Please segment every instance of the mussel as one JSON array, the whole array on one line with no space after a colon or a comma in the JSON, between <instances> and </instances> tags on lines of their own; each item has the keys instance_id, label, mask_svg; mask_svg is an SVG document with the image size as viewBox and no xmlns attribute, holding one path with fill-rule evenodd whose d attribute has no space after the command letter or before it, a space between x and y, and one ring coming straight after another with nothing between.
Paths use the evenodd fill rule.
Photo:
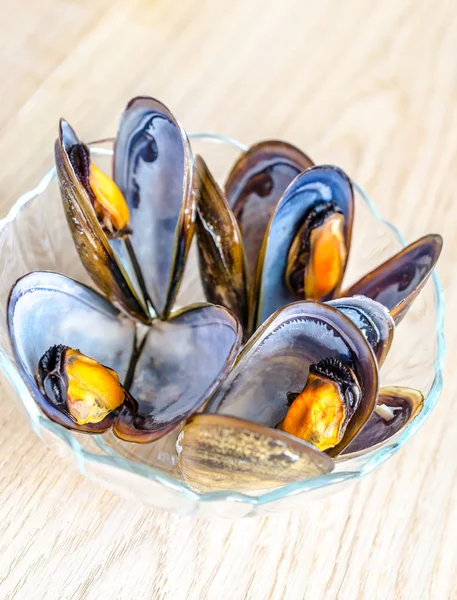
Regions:
<instances>
[{"instance_id":1,"label":"mussel","mask_svg":"<svg viewBox=\"0 0 457 600\"><path fill-rule=\"evenodd\" d=\"M220 456L222 465L218 480L220 485L231 487L230 479L245 481L248 473L255 478L253 467L246 466L256 462L251 453L262 456L270 436L272 447L276 447L278 430L282 429L281 454L288 452L294 457L296 449L288 447L288 440L310 443L314 446L313 458L324 447L328 456L335 457L351 442L369 418L375 406L378 386L378 367L372 350L359 329L341 312L330 306L313 302L298 302L280 309L265 322L246 344L232 369L204 410L219 417L236 417L241 420L231 424L221 421L202 421L197 418L184 426L180 438L180 464L187 479L195 487L201 473L207 473L208 465L205 455ZM314 386L317 379L321 392L311 394L315 409L299 411L298 420L302 419L308 427L305 436L299 429L285 426L290 409L289 402L292 394L297 399L302 390ZM326 408L332 413L328 428L337 430L330 443L315 443L322 422L312 422L314 415L324 416L325 408L321 409L326 395L332 396ZM213 427L212 423L218 423L222 431L229 431L235 426L237 435L250 441L235 450L222 434L215 435L197 431L199 427ZM205 445L205 452L193 445ZM272 476L278 486L279 475Z\"/></svg>"},{"instance_id":2,"label":"mussel","mask_svg":"<svg viewBox=\"0 0 457 600\"><path fill-rule=\"evenodd\" d=\"M40 391L48 401L48 416L64 426L91 432L102 432L108 429L113 423L118 410L123 403L128 399L128 395L120 382L118 374L110 368L83 354L78 350L60 344L51 346L40 359L36 372L36 381Z\"/></svg>"},{"instance_id":3,"label":"mussel","mask_svg":"<svg viewBox=\"0 0 457 600\"><path fill-rule=\"evenodd\" d=\"M372 350L361 332L343 313L328 305L312 302L296 302L276 311L252 336L241 352L234 367L208 405L206 411L235 416L274 428L287 416L290 394L301 392L307 381L311 365L316 365L325 359L336 368L340 365L352 369L357 381L359 398L358 407L349 423L341 440L327 452L334 457L351 441L369 417L375 405L378 382L378 366Z\"/></svg>"},{"instance_id":4,"label":"mussel","mask_svg":"<svg viewBox=\"0 0 457 600\"><path fill-rule=\"evenodd\" d=\"M412 303L426 283L441 253L443 241L441 235L431 234L423 237L408 246L355 283L343 294L344 296L363 295L373 299L384 305L390 312L396 324L402 320Z\"/></svg>"},{"instance_id":5,"label":"mussel","mask_svg":"<svg viewBox=\"0 0 457 600\"><path fill-rule=\"evenodd\" d=\"M185 132L166 107L152 98L140 97L132 99L122 116L115 144L113 179L98 169L92 162L89 148L79 140L67 122L61 121L55 153L62 198L69 225L82 262L96 284L109 299L116 302L133 317L147 324L156 314L162 319L168 319L180 284L194 229L195 209L199 185L194 170L192 153Z\"/></svg>"},{"instance_id":6,"label":"mussel","mask_svg":"<svg viewBox=\"0 0 457 600\"><path fill-rule=\"evenodd\" d=\"M161 437L204 405L227 374L237 355L241 339L241 328L236 318L224 308L206 304L193 305L175 313L168 321L156 321L146 330L139 328L115 308L100 294L65 276L48 272L34 272L20 279L12 289L8 307L9 332L16 360L40 408L52 420L77 431L99 433L111 427L117 436L127 441L148 442Z\"/></svg>"},{"instance_id":7,"label":"mussel","mask_svg":"<svg viewBox=\"0 0 457 600\"><path fill-rule=\"evenodd\" d=\"M151 322L145 299L131 271L126 265L126 255L120 257L115 244L122 238L116 236L116 241L109 238L107 234L110 229L115 234L128 236L128 208L117 187L110 182L102 188L114 190L114 198L106 199L108 192L96 194L93 190L102 187L94 182L98 178L91 175L95 172L90 160L90 152L87 146L81 144L69 124L62 120L60 124L59 135L55 148L56 166L64 208L72 235L81 260L94 282L108 298L118 303L125 311L144 323ZM109 218L113 213L124 218L119 230L120 218Z\"/></svg>"},{"instance_id":8,"label":"mussel","mask_svg":"<svg viewBox=\"0 0 457 600\"><path fill-rule=\"evenodd\" d=\"M299 394L287 394L290 406L283 420L279 423L278 428L299 438L311 443L320 450L326 450L334 447L341 442L349 423L359 406L362 395L362 391L356 375L351 368L338 359L332 358L325 358L317 363L310 365L306 385Z\"/></svg>"},{"instance_id":9,"label":"mussel","mask_svg":"<svg viewBox=\"0 0 457 600\"><path fill-rule=\"evenodd\" d=\"M269 224L259 258L252 293L253 304L251 318L256 328L277 309L289 303L302 299L327 300L337 295L343 278L350 246L353 215L353 193L351 184L345 173L336 167L323 166L311 168L299 175L287 189L276 207Z\"/></svg>"}]
</instances>

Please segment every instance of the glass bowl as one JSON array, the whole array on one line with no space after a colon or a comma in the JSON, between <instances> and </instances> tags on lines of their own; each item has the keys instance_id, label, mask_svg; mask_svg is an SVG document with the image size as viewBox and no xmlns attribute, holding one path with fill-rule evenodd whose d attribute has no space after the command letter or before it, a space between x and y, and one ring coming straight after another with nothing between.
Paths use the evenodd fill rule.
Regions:
<instances>
[{"instance_id":1,"label":"glass bowl","mask_svg":"<svg viewBox=\"0 0 457 600\"><path fill-rule=\"evenodd\" d=\"M0 363L3 381L11 399L23 409L35 433L60 456L70 460L83 475L111 490L155 508L192 516L223 516L231 518L272 513L305 506L305 501L335 492L357 481L381 465L402 447L419 429L436 404L442 388L441 370L444 351L442 291L436 273L430 280L399 327L390 353L381 370L381 385L405 385L420 389L425 397L424 409L408 427L392 439L362 456L338 460L335 472L262 493L250 494L228 492L196 493L185 484L177 466L174 448L176 432L152 444L130 444L120 441L109 432L101 436L90 436L69 431L51 421L39 410L20 375L14 361L7 333L6 310L9 291L16 280L30 271L39 270L57 271L92 285L76 253L64 215L53 167L35 188L21 197L0 224L1 271L0 296ZM404 240L396 228L382 218L375 207L359 186L354 183L356 203L352 245L344 288L404 246ZM216 178L222 182L238 154L246 148L241 143L226 137L203 133L189 135L194 151L204 157ZM177 302L182 306L204 299L197 268L196 250L193 246ZM94 161L107 172L111 170L112 140L102 140L91 145Z\"/></svg>"}]
</instances>

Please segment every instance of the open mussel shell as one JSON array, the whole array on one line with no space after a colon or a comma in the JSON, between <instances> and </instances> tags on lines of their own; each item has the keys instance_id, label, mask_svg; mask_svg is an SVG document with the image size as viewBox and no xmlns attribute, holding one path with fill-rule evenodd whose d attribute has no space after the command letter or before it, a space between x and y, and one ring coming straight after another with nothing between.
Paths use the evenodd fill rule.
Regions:
<instances>
[{"instance_id":1,"label":"open mussel shell","mask_svg":"<svg viewBox=\"0 0 457 600\"><path fill-rule=\"evenodd\" d=\"M201 278L206 297L209 302L222 305L232 310L245 328L247 326L248 310L246 270L245 258L241 236L237 222L221 190L215 181L203 159L197 155L196 160L196 169L199 175L200 185L200 193L197 208L196 233L197 237Z\"/></svg>"},{"instance_id":2,"label":"open mussel shell","mask_svg":"<svg viewBox=\"0 0 457 600\"><path fill-rule=\"evenodd\" d=\"M224 308L207 304L194 305L174 314L168 322L156 320L141 339L137 340L137 327L98 293L65 276L47 272L34 272L20 279L12 289L8 306L8 320L9 332L15 358L38 405L49 418L68 428L91 433L101 433L112 425L115 434L126 441L147 442L161 437L201 407L215 391L235 361L241 341L242 332L240 324L234 315ZM68 385L68 370L62 367L61 354L56 358L47 352L54 347L71 350L72 355L84 355L80 370L76 365L78 389L100 389L108 394L111 387L103 388L103 373L98 380L95 366L89 363L90 381L84 381L83 373L88 373L87 363L94 359L99 365L112 370L125 392L125 400L122 407L114 397L107 401L109 405L115 404L115 410L99 423L78 424L61 401L62 393L46 393L53 381L45 379L54 372ZM118 395L120 390L115 386L114 393Z\"/></svg>"},{"instance_id":3,"label":"open mussel shell","mask_svg":"<svg viewBox=\"0 0 457 600\"><path fill-rule=\"evenodd\" d=\"M70 157L71 149L80 143L74 131L66 121L60 120L59 135L55 145L56 168L63 204L69 227L79 255L84 266L96 285L111 301L116 302L128 313L144 323L148 323L150 319L145 302L128 273L128 268L109 241L98 220L91 202L87 186L80 180ZM116 245L121 240L115 240Z\"/></svg>"},{"instance_id":4,"label":"open mussel shell","mask_svg":"<svg viewBox=\"0 0 457 600\"><path fill-rule=\"evenodd\" d=\"M250 277L253 276L255 267L260 251L269 220L279 200L288 186L298 174L314 165L310 158L293 145L282 141L268 140L253 145L240 157L233 167L227 179L225 186L226 197L240 225L242 233Z\"/></svg>"},{"instance_id":5,"label":"open mussel shell","mask_svg":"<svg viewBox=\"0 0 457 600\"><path fill-rule=\"evenodd\" d=\"M407 427L423 408L424 398L421 392L412 388L397 386L389 386L380 388L375 410L366 424L356 437L343 451L344 458L353 458L376 448Z\"/></svg>"},{"instance_id":6,"label":"open mussel shell","mask_svg":"<svg viewBox=\"0 0 457 600\"><path fill-rule=\"evenodd\" d=\"M11 291L8 306L8 322L9 334L16 361L35 400L43 412L51 419L70 429L95 433L99 433L111 427L115 413L110 415L100 422L78 425L40 392L35 380L35 375L40 359L52 346L62 344L77 349L118 373L121 382L125 381L135 344L135 325L126 318L101 295L81 284L60 274L48 272L35 272L20 278Z\"/></svg>"},{"instance_id":7,"label":"open mussel shell","mask_svg":"<svg viewBox=\"0 0 457 600\"><path fill-rule=\"evenodd\" d=\"M179 466L189 486L200 492L207 492L223 490L244 491L256 491L285 485L327 473L333 470L334 462L329 456L321 452L311 445L281 431L233 417L213 414L199 414L190 418L179 435L177 443L178 459Z\"/></svg>"},{"instance_id":8,"label":"open mussel shell","mask_svg":"<svg viewBox=\"0 0 457 600\"><path fill-rule=\"evenodd\" d=\"M122 408L113 428L114 433L123 440L135 442L150 442L165 434L202 407L215 391L226 376L234 362L240 346L242 331L238 320L224 308L207 304L197 304L175 313L166 321L157 320L153 322L141 347L132 376L132 382L128 389L137 404L133 408L127 404Z\"/></svg>"},{"instance_id":9,"label":"open mussel shell","mask_svg":"<svg viewBox=\"0 0 457 600\"><path fill-rule=\"evenodd\" d=\"M198 183L194 175L193 157L188 139L183 129L168 109L157 100L147 97L137 97L130 101L121 118L115 144L114 163L114 178L128 205L130 213L130 240L139 264L150 301L158 315L164 320L168 317L180 284L194 229L195 211Z\"/></svg>"},{"instance_id":10,"label":"open mussel shell","mask_svg":"<svg viewBox=\"0 0 457 600\"><path fill-rule=\"evenodd\" d=\"M322 299L327 300L337 293L345 268L350 245L353 217L353 190L349 179L339 168L331 166L312 167L300 175L289 185L276 208L268 226L256 270L256 274L252 290L252 307L251 311L253 330L263 323L278 308L304 298L303 292L299 293L291 289L286 276L290 268L289 251L297 244L297 235L304 235L303 226L313 215L316 210L320 215L324 209L326 224L335 217L343 219L341 232L344 255L340 257L338 279L333 289ZM304 238L301 250L296 252L299 260L303 260L305 251L307 264L313 264L313 275L319 280L321 265L316 263L313 253L314 242L310 245ZM311 231L319 232L319 228Z\"/></svg>"},{"instance_id":11,"label":"open mussel shell","mask_svg":"<svg viewBox=\"0 0 457 600\"><path fill-rule=\"evenodd\" d=\"M279 310L258 329L245 346L232 370L208 405L207 412L230 415L270 427L276 427L284 418L288 409L288 393L300 393L307 380L309 367L324 359L336 359L354 370L360 386L362 395L360 403L339 444L327 451L333 457L348 445L371 415L375 405L378 387L378 367L373 352L361 332L343 313L328 305L312 302L297 302Z\"/></svg>"},{"instance_id":12,"label":"open mussel shell","mask_svg":"<svg viewBox=\"0 0 457 600\"><path fill-rule=\"evenodd\" d=\"M370 345L377 359L379 367L382 365L388 353L392 343L395 327L394 321L385 306L376 301L364 296L352 296L330 301L328 303L342 312L359 328Z\"/></svg>"},{"instance_id":13,"label":"open mussel shell","mask_svg":"<svg viewBox=\"0 0 457 600\"><path fill-rule=\"evenodd\" d=\"M344 296L361 295L367 296L383 304L390 312L396 324L400 322L427 281L440 255L443 241L441 235L431 234L423 237L408 246L365 276L343 293Z\"/></svg>"}]
</instances>

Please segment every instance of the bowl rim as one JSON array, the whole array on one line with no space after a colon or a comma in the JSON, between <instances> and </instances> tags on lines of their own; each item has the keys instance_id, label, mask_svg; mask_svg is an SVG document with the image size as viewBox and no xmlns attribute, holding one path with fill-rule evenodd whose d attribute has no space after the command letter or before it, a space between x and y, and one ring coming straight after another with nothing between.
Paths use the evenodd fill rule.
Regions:
<instances>
[{"instance_id":1,"label":"bowl rim","mask_svg":"<svg viewBox=\"0 0 457 600\"><path fill-rule=\"evenodd\" d=\"M44 442L41 429L48 431L59 438L75 456L77 469L85 476L91 478L86 468L86 463L98 463L124 470L153 481L178 492L191 501L204 503L219 502L233 502L252 505L264 505L296 495L338 484L344 481L357 481L380 466L406 444L411 437L420 429L436 405L443 387L442 372L446 349L444 335L444 296L439 277L434 270L431 277L434 289L436 315L435 320L435 329L437 338L434 379L429 391L424 399L424 408L410 424L390 443L365 454L365 462L354 471L334 472L290 484L279 488L253 495L233 491L199 492L189 489L185 483L154 467L142 464L116 454L106 444L102 436L95 436L98 445L107 455L96 454L85 449L71 433L60 425L48 419L37 407L26 384L13 361L9 357L2 346L0 348L0 366L18 395L25 409L32 428ZM0 233L17 218L23 209L35 198L44 192L56 176L56 170L54 165L45 174L36 187L26 192L17 199L4 218L0 220ZM360 196L376 219L391 230L402 247L406 246L405 239L396 226L382 217L376 206L360 185L351 179L354 189ZM187 134L190 139L197 139L229 145L241 152L246 151L249 147L235 139L224 135L206 132L195 132ZM91 151L98 155L112 155L112 150L96 147L96 144L112 142L114 138L106 138L90 143Z\"/></svg>"}]
</instances>

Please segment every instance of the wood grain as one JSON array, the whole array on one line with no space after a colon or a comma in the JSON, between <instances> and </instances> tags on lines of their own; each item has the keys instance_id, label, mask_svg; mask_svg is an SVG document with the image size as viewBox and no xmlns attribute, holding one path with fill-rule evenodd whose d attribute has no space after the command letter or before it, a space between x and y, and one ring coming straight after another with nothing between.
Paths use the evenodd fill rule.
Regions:
<instances>
[{"instance_id":1,"label":"wood grain","mask_svg":"<svg viewBox=\"0 0 457 600\"><path fill-rule=\"evenodd\" d=\"M205 522L144 510L85 481L55 457L31 433L21 415L11 406L5 389L0 400L0 598L5 599L249 599L457 599L457 423L454 392L457 376L452 357L456 355L457 251L457 5L451 0L398 0L394 2L267 0L174 0L79 0L23 0L12 4L1 0L0 73L2 108L0 119L0 207L3 215L18 195L33 186L51 162L58 117L65 115L85 138L110 135L127 100L137 93L153 94L169 104L187 129L227 133L247 142L276 136L300 145L316 162L337 163L367 188L384 216L396 222L410 240L432 230L445 235L445 249L438 268L447 295L447 337L449 362L445 390L436 411L406 449L354 488L306 507L302 513L235 522Z\"/></svg>"}]
</instances>

